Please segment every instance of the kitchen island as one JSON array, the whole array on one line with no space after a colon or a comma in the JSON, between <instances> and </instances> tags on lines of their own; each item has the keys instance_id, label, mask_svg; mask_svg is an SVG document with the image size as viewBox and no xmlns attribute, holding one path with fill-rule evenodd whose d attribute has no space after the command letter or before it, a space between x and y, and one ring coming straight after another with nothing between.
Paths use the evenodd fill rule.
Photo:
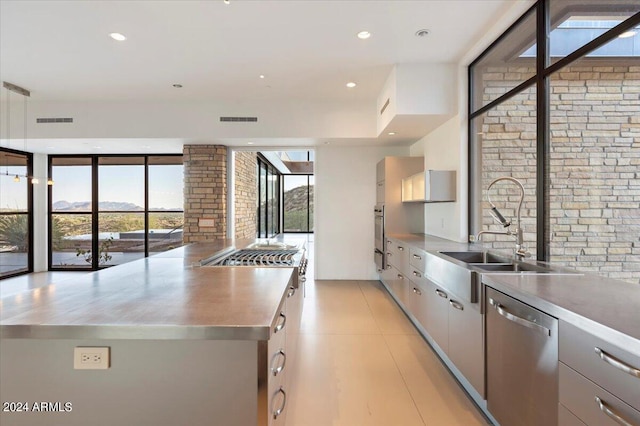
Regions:
<instances>
[{"instance_id":1,"label":"kitchen island","mask_svg":"<svg viewBox=\"0 0 640 426\"><path fill-rule=\"evenodd\" d=\"M5 410L0 413L0 423L15 425L109 425L118 424L145 425L210 424L241 425L283 423L284 415L273 415L286 405L285 381L287 337L299 321L301 295L292 287L294 268L199 267L193 260L202 253L212 255L228 246L228 242L212 242L179 249L174 253L140 260L86 275L59 285L53 284L7 297L1 300L0 345L0 393ZM108 348L108 369L77 369L76 351L87 347ZM287 307L295 313L287 324ZM42 404L46 410L33 410Z\"/></svg>"}]
</instances>

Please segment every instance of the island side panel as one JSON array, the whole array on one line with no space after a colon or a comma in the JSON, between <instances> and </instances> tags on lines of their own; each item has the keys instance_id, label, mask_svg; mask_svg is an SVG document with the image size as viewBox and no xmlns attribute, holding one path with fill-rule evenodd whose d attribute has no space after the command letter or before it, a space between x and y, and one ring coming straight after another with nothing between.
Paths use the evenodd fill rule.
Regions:
<instances>
[{"instance_id":1,"label":"island side panel","mask_svg":"<svg viewBox=\"0 0 640 426\"><path fill-rule=\"evenodd\" d=\"M0 424L19 426L49 426L53 424L63 424L67 426L111 426L117 424L166 426L215 424L244 426L257 424L258 341L188 340L92 340L35 339L3 339L0 348L0 398L2 402L29 403L29 412L0 412ZM74 348L81 346L110 347L111 368L104 370L74 370ZM33 412L33 403L52 403L45 406L53 411Z\"/></svg>"}]
</instances>

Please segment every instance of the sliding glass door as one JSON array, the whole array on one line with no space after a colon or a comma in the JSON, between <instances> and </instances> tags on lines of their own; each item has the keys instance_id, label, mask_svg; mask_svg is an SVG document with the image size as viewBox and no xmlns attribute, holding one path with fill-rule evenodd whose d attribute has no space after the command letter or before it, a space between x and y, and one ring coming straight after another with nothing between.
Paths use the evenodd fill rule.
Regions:
<instances>
[{"instance_id":1,"label":"sliding glass door","mask_svg":"<svg viewBox=\"0 0 640 426\"><path fill-rule=\"evenodd\" d=\"M151 253L164 251L182 245L183 204L183 173L182 156L177 155L139 156L51 156L50 161L50 175L55 182L50 191L50 269L97 269L124 263L145 257Z\"/></svg>"},{"instance_id":2,"label":"sliding glass door","mask_svg":"<svg viewBox=\"0 0 640 426\"><path fill-rule=\"evenodd\" d=\"M32 188L28 177L32 175L32 154L1 148L0 153L0 169L2 173L0 177L0 278L4 278L25 273L32 271L33 258L32 251Z\"/></svg>"}]
</instances>

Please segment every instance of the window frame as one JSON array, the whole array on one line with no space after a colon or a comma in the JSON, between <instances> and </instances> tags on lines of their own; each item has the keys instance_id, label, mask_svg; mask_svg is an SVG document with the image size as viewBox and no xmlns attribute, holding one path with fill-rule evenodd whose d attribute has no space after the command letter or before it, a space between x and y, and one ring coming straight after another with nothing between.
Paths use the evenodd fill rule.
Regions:
<instances>
[{"instance_id":1,"label":"window frame","mask_svg":"<svg viewBox=\"0 0 640 426\"><path fill-rule=\"evenodd\" d=\"M57 154L48 156L48 177L53 177L54 158L91 158L91 192L91 212L68 212L62 213L53 211L53 192L55 184L48 187L48 229L53 229L53 216L57 214L90 214L92 218L92 242L91 249L92 253L98 253L100 244L99 237L99 214L104 213L134 213L143 214L145 231L144 240L145 247L144 258L161 252L149 251L149 214L158 212L154 210L149 210L149 166L156 166L148 162L151 157L183 157L183 154L93 154L79 155ZM143 158L144 176L144 211L133 212L129 211L99 211L99 176L100 158L108 158ZM100 265L98 257L93 255L91 266L87 268L62 267L53 265L53 243L52 235L50 231L47 244L48 256L48 271L95 271L116 265ZM162 210L162 213L184 213L184 205L182 210Z\"/></svg>"},{"instance_id":2,"label":"window frame","mask_svg":"<svg viewBox=\"0 0 640 426\"><path fill-rule=\"evenodd\" d=\"M27 185L27 211L28 235L27 270L21 270L3 275L0 275L0 280L32 273L34 269L34 238L33 189L33 184L29 182ZM33 153L12 149L4 147L0 147L1 152L18 155L25 156L27 161L27 168L26 172L27 176L33 176ZM24 215L24 212L11 212L9 213L1 213L8 215Z\"/></svg>"},{"instance_id":3,"label":"window frame","mask_svg":"<svg viewBox=\"0 0 640 426\"><path fill-rule=\"evenodd\" d=\"M640 12L635 13L614 27L550 65L550 44L549 46L551 0L539 0L517 20L468 66L468 113L467 117L468 133L467 137L468 143L468 228L470 241L481 229L482 210L478 208L482 194L475 191L476 181L481 175L480 157L473 128L473 119L492 109L531 86L536 85L537 98L536 103L537 120L536 151L536 208L537 212L536 247L536 258L541 261L550 261L550 237L551 239L549 198L550 186L549 173L550 151L550 83L551 75L610 42L623 33L632 29L640 24ZM474 110L474 67L495 47L513 32L533 9L536 14L536 75L532 77L485 105Z\"/></svg>"}]
</instances>

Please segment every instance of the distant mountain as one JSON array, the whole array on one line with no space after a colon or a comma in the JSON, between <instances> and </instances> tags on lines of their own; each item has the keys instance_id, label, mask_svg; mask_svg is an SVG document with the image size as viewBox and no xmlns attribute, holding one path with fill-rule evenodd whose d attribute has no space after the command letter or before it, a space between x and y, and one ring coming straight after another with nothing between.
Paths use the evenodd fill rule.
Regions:
<instances>
[{"instance_id":1,"label":"distant mountain","mask_svg":"<svg viewBox=\"0 0 640 426\"><path fill-rule=\"evenodd\" d=\"M53 211L89 211L91 208L91 202L87 201L77 202L70 202L63 200L53 203ZM99 202L99 210L116 211L143 211L144 208L132 203L122 202L115 202L108 201L104 202Z\"/></svg>"},{"instance_id":2,"label":"distant mountain","mask_svg":"<svg viewBox=\"0 0 640 426\"><path fill-rule=\"evenodd\" d=\"M313 209L314 197L314 185L309 185L309 194L308 194L306 185L297 187L284 192L284 212L301 211L306 211L308 208L309 203Z\"/></svg>"}]
</instances>

